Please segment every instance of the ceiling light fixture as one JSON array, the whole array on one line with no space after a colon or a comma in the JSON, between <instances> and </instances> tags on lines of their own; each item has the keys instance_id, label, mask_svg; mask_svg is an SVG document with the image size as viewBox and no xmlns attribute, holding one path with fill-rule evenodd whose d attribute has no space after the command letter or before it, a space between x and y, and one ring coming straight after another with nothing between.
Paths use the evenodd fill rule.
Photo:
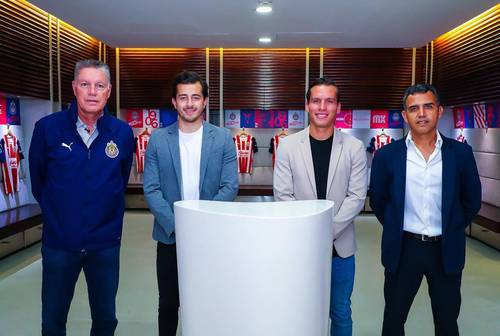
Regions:
<instances>
[{"instance_id":1,"label":"ceiling light fixture","mask_svg":"<svg viewBox=\"0 0 500 336\"><path fill-rule=\"evenodd\" d=\"M273 8L272 7L272 1L268 0L260 0L258 1L258 5L255 11L261 14L267 14L271 12L272 12Z\"/></svg>"},{"instance_id":2,"label":"ceiling light fixture","mask_svg":"<svg viewBox=\"0 0 500 336\"><path fill-rule=\"evenodd\" d=\"M260 37L259 40L260 43L264 43L266 44L272 42L272 41L271 37L269 37L263 36L265 37Z\"/></svg>"}]
</instances>

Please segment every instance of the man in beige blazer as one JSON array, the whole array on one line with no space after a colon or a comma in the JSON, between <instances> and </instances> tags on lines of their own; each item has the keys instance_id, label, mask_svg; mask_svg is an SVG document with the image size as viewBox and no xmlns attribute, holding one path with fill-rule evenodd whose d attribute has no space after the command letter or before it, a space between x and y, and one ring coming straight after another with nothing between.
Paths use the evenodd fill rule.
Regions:
<instances>
[{"instance_id":1,"label":"man in beige blazer","mask_svg":"<svg viewBox=\"0 0 500 336\"><path fill-rule=\"evenodd\" d=\"M331 335L352 335L351 303L350 298L353 290L355 266L354 254L356 247L353 221L363 207L367 189L367 168L365 148L360 140L334 129L336 113L340 110L339 91L334 81L324 78L320 78L313 82L307 93L306 110L309 114L310 126L302 131L284 138L277 151L273 183L275 201L284 201L326 199L334 201L334 214L332 221L334 232L330 308L330 317L332 322Z\"/></svg>"}]
</instances>

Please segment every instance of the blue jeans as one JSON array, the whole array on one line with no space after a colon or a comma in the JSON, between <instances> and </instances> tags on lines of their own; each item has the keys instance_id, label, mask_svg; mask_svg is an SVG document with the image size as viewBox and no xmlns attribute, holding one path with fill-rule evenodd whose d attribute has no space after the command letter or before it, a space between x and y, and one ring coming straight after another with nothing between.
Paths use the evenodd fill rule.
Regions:
<instances>
[{"instance_id":1,"label":"blue jeans","mask_svg":"<svg viewBox=\"0 0 500 336\"><path fill-rule=\"evenodd\" d=\"M351 256L346 258L338 257L332 257L332 264L331 286L330 303L330 315L331 323L330 336L352 336L351 301L351 295L353 290L355 269L355 260L354 255Z\"/></svg>"},{"instance_id":2,"label":"blue jeans","mask_svg":"<svg viewBox=\"0 0 500 336\"><path fill-rule=\"evenodd\" d=\"M113 335L118 322L116 318L115 300L117 292L119 279L119 262L120 246L117 246L96 251L88 251L84 250L77 252L53 249L42 245L42 335L53 336L66 335L66 327L67 317L77 281L82 268L87 282L89 301L92 319L92 324L90 335L100 336Z\"/></svg>"}]
</instances>

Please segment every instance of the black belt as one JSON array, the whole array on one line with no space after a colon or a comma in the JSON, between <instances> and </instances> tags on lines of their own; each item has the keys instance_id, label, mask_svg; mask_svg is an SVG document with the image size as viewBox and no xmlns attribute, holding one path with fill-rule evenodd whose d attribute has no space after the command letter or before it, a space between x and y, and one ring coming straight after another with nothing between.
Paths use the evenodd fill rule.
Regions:
<instances>
[{"instance_id":1,"label":"black belt","mask_svg":"<svg viewBox=\"0 0 500 336\"><path fill-rule=\"evenodd\" d=\"M440 242L442 238L442 236L441 235L437 236L429 236L421 234L413 233L412 232L404 231L404 235L407 237L411 237L412 238L417 239L423 242Z\"/></svg>"}]
</instances>

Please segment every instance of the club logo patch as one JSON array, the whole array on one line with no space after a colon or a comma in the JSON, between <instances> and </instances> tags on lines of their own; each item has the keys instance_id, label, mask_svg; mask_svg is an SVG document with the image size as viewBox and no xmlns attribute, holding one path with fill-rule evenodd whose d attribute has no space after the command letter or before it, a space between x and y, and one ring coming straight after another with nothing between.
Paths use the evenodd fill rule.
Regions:
<instances>
[{"instance_id":1,"label":"club logo patch","mask_svg":"<svg viewBox=\"0 0 500 336\"><path fill-rule=\"evenodd\" d=\"M110 158L115 158L118 156L119 152L119 150L116 144L111 140L111 141L107 143L105 150L106 155Z\"/></svg>"}]
</instances>

